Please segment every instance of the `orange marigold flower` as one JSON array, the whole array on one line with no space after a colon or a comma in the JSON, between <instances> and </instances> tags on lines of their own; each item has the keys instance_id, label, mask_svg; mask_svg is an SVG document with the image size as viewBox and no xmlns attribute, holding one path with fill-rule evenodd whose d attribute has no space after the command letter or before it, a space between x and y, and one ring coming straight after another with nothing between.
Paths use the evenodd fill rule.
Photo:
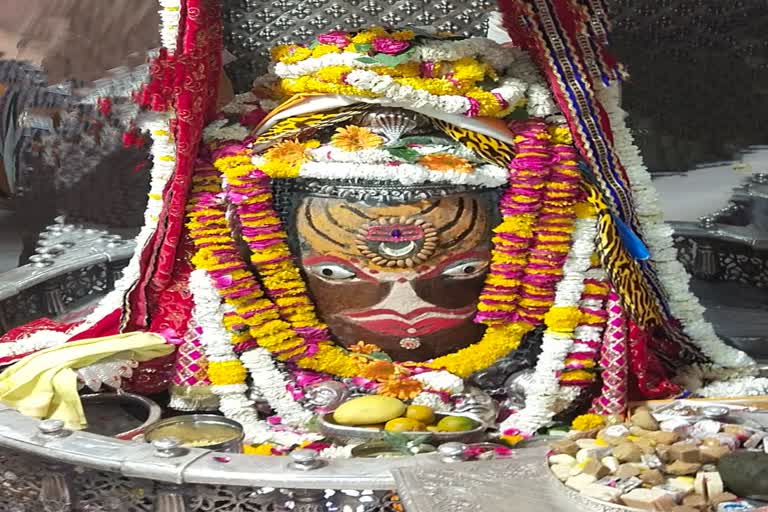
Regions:
<instances>
[{"instance_id":1,"label":"orange marigold flower","mask_svg":"<svg viewBox=\"0 0 768 512\"><path fill-rule=\"evenodd\" d=\"M378 392L379 394L404 400L408 400L416 397L423 389L421 382L411 379L390 379L382 384Z\"/></svg>"},{"instance_id":2,"label":"orange marigold flower","mask_svg":"<svg viewBox=\"0 0 768 512\"><path fill-rule=\"evenodd\" d=\"M382 145L384 141L382 137L372 132L369 128L350 125L342 128L337 128L336 133L332 136L331 141L332 145L346 152L353 152L368 149L373 149Z\"/></svg>"},{"instance_id":3,"label":"orange marigold flower","mask_svg":"<svg viewBox=\"0 0 768 512\"><path fill-rule=\"evenodd\" d=\"M458 156L445 153L433 153L422 157L419 159L419 163L430 170L437 171L453 171L465 173L470 173L474 172L474 166L466 159Z\"/></svg>"},{"instance_id":4,"label":"orange marigold flower","mask_svg":"<svg viewBox=\"0 0 768 512\"><path fill-rule=\"evenodd\" d=\"M369 344L362 341L358 341L357 343L347 348L352 352L363 354L370 354L383 351L380 347L374 344Z\"/></svg>"},{"instance_id":5,"label":"orange marigold flower","mask_svg":"<svg viewBox=\"0 0 768 512\"><path fill-rule=\"evenodd\" d=\"M394 365L387 361L374 361L363 367L360 372L360 376L369 380L375 380L384 381L390 379L395 373L396 369Z\"/></svg>"},{"instance_id":6,"label":"orange marigold flower","mask_svg":"<svg viewBox=\"0 0 768 512\"><path fill-rule=\"evenodd\" d=\"M286 164L301 165L309 159L305 151L312 146L317 147L317 145L304 143L294 140L287 140L282 142L277 143L264 153L264 158L268 160L278 160Z\"/></svg>"}]
</instances>

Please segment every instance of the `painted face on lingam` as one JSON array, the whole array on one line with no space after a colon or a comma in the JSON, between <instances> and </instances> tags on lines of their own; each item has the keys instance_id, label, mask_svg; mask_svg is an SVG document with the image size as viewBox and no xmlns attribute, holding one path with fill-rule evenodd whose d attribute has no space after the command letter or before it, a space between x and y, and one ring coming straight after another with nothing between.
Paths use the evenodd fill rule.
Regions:
<instances>
[{"instance_id":1,"label":"painted face on lingam","mask_svg":"<svg viewBox=\"0 0 768 512\"><path fill-rule=\"evenodd\" d=\"M301 263L318 310L331 329L337 341L346 346L362 341L376 344L394 359L422 361L451 352L480 340L484 327L472 321L490 259L490 230L492 226L492 199L487 192L471 191L448 196L423 199L396 205L376 204L333 197L307 196L302 200L297 211L296 224L301 250Z\"/></svg>"}]
</instances>

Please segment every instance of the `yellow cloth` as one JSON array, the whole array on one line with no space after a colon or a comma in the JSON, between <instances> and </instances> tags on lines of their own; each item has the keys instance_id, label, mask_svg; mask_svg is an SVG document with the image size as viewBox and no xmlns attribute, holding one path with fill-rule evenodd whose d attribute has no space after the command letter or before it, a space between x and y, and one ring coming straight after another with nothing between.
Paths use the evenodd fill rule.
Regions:
<instances>
[{"instance_id":1,"label":"yellow cloth","mask_svg":"<svg viewBox=\"0 0 768 512\"><path fill-rule=\"evenodd\" d=\"M50 418L63 420L69 429L78 430L86 427L87 423L78 392L76 369L88 366L106 359L145 361L170 354L174 349L162 336L151 333L136 332L101 338L81 340L46 349L23 358L0 374L0 401L26 415L38 418Z\"/></svg>"}]
</instances>

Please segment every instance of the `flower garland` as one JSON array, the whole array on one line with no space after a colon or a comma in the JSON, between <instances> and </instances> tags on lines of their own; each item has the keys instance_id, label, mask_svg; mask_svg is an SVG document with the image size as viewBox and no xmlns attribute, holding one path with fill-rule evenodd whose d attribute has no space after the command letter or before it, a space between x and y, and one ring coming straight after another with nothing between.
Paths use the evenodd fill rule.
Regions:
<instances>
[{"instance_id":1,"label":"flower garland","mask_svg":"<svg viewBox=\"0 0 768 512\"><path fill-rule=\"evenodd\" d=\"M268 349L280 359L291 360L299 367L343 377L361 375L363 367L377 363L359 354L351 355L333 343L325 327L318 320L300 273L290 257L290 251L285 241L287 237L274 210L266 175L256 168L249 157L242 155L220 157L214 164L226 176L229 200L233 202L243 229L243 238L252 250L251 263L256 266L268 296L285 301L282 311L285 321L294 322L301 317L301 324L294 324L294 328L307 329L311 335L305 335L304 342L292 341L277 344L264 337L254 336L261 346ZM422 366L445 370L464 378L477 370L485 368L518 346L522 336L531 328L526 325L509 324L489 328L480 342L452 354L440 357ZM389 382L391 376L396 375L407 381L411 371L404 367L393 365L383 382ZM392 381L389 387L382 387L380 391L398 394L405 391L401 388L402 382L396 385ZM306 352L308 346L313 348Z\"/></svg>"},{"instance_id":2,"label":"flower garland","mask_svg":"<svg viewBox=\"0 0 768 512\"><path fill-rule=\"evenodd\" d=\"M163 192L173 172L175 164L175 147L169 131L169 117L165 114L148 113L140 119L139 127L149 132L152 139L151 152L153 164L150 174L151 178L148 199L144 214L144 224L135 240L136 250L122 273L122 277L115 282L114 289L102 298L95 309L81 322L66 332L47 330L36 331L29 336L13 342L0 343L0 361L12 360L21 356L64 343L73 336L87 330L104 317L122 306L125 293L139 277L140 250L148 241L156 230L158 217L163 205Z\"/></svg>"},{"instance_id":3,"label":"flower garland","mask_svg":"<svg viewBox=\"0 0 768 512\"><path fill-rule=\"evenodd\" d=\"M570 234L573 229L574 209L579 191L580 174L576 162L577 157L567 130L560 128L548 129L547 125L538 120L519 124L525 134L518 139L518 155L512 163L511 185L500 204L504 219L493 240L495 249L492 257L491 270L480 298L477 320L490 325L519 321L532 326L538 325L553 303L555 285L562 275L562 267L569 250Z\"/></svg>"},{"instance_id":4,"label":"flower garland","mask_svg":"<svg viewBox=\"0 0 768 512\"><path fill-rule=\"evenodd\" d=\"M546 124L540 121L518 122L514 127L516 134L515 141L518 153L510 164L509 185L498 204L503 217L502 223L493 230L496 234L492 239L493 249L489 273L479 300L476 321L491 325L498 325L512 320L512 313L518 301L521 282L527 262L527 253L534 239L534 228L544 185L550 174L553 160Z\"/></svg>"},{"instance_id":5,"label":"flower garland","mask_svg":"<svg viewBox=\"0 0 768 512\"><path fill-rule=\"evenodd\" d=\"M596 215L594 209L585 204L576 210L578 217L576 221L572 244L563 268L563 278L556 286L554 304L545 317L547 328L543 335L542 350L537 362L530 388L526 396L525 407L505 420L500 427L501 432L517 431L530 436L549 422L556 412L559 404L572 402L580 392L579 388L572 386L560 386L558 375L565 367L565 359L572 349L574 331L579 321L577 304L584 289L585 274L590 267L595 238L597 234Z\"/></svg>"},{"instance_id":6,"label":"flower garland","mask_svg":"<svg viewBox=\"0 0 768 512\"><path fill-rule=\"evenodd\" d=\"M414 32L406 31L390 33L379 27L355 35L337 31L320 35L311 46L283 45L272 49L273 72L280 79L277 88L282 95L313 93L332 94L380 99L385 103L467 116L504 117L517 108L527 104L530 115L542 117L552 114L556 109L548 90L525 53L516 49L505 49L489 39L474 38L457 41L422 40L413 44ZM498 86L489 90L481 84L489 79L497 82ZM498 77L499 72L506 72L506 76Z\"/></svg>"},{"instance_id":7,"label":"flower garland","mask_svg":"<svg viewBox=\"0 0 768 512\"><path fill-rule=\"evenodd\" d=\"M581 318L580 322L574 331L574 349L567 357L565 361L565 369L560 376L560 384L566 386L586 386L595 381L596 377L594 371L602 343L602 334L607 323L608 315L605 306L610 288L607 273L600 267L591 269L585 274L584 289L579 306Z\"/></svg>"},{"instance_id":8,"label":"flower garland","mask_svg":"<svg viewBox=\"0 0 768 512\"><path fill-rule=\"evenodd\" d=\"M310 440L318 439L320 436L273 429L267 422L260 420L253 406L253 401L246 396L248 389L244 379L246 373L235 352L230 334L221 321L230 310L221 304L221 300L209 275L203 270L197 269L190 274L189 286L195 303L193 316L197 321L200 332L200 341L209 360L209 377L212 383L212 392L218 396L220 401L220 409L226 417L239 422L244 427L246 443L255 443L276 442L282 445L291 446ZM255 376L262 383L281 378L276 372L266 367Z\"/></svg>"},{"instance_id":9,"label":"flower garland","mask_svg":"<svg viewBox=\"0 0 768 512\"><path fill-rule=\"evenodd\" d=\"M481 163L471 151L461 146L445 144L432 145L422 144L407 144L385 145L385 139L365 127L350 125L336 130L329 144L322 144L316 140L287 140L276 143L261 155L254 156L252 161L256 168L273 178L357 179L361 178L399 182L404 185L431 183L445 183L492 187L498 187L507 182L507 170L492 164ZM220 137L222 132L235 133L238 128L222 127L215 136Z\"/></svg>"},{"instance_id":10,"label":"flower garland","mask_svg":"<svg viewBox=\"0 0 768 512\"><path fill-rule=\"evenodd\" d=\"M244 235L252 248L259 247L252 262L261 267L264 286L278 301L267 295L240 257L239 250L231 236L222 199L221 178L214 168L199 167L194 177L188 217L190 234L198 250L192 261L196 268L208 270L220 294L236 313L228 318L230 329L246 332L260 345L284 360L295 360L299 366L345 377L356 375L360 361L346 357L346 352L323 339L323 328L314 317L309 296L302 297L298 292L304 286L297 269L291 270L290 253L284 241L287 235L277 229L270 233L269 222L279 227L279 221L275 215L265 214L258 200L270 200L271 193L256 194L249 198L244 189L250 184L237 178L242 170L242 179L249 179L245 176L254 169L248 156L239 155L217 159L216 166L232 175L228 183L230 200L236 200L246 220L250 219L262 226L266 226L266 234L251 234L244 222ZM298 335L285 320L280 318L281 313L298 322L303 337Z\"/></svg>"},{"instance_id":11,"label":"flower garland","mask_svg":"<svg viewBox=\"0 0 768 512\"><path fill-rule=\"evenodd\" d=\"M364 69L382 65L388 61L367 60L371 51L387 55L400 54L410 49L412 51L399 60L398 64L412 62L419 63L428 62L437 63L445 61L450 62L468 58L481 58L496 70L504 70L510 67L517 59L525 57L525 53L519 50L511 52L492 40L484 38L474 38L459 40L439 40L423 41L417 45L411 45L415 35L411 30L391 33L382 28L376 27L354 34L337 31L319 35L313 49L298 45L281 45L273 48L271 53L274 64L274 73L281 78L296 77L314 73L323 68L331 66L348 66ZM379 37L379 43L374 46L373 41ZM391 44L390 41L398 41L397 45Z\"/></svg>"},{"instance_id":12,"label":"flower garland","mask_svg":"<svg viewBox=\"0 0 768 512\"><path fill-rule=\"evenodd\" d=\"M312 412L305 409L293 399L287 389L289 384L283 372L278 369L270 352L262 348L257 348L244 352L240 360L248 370L252 378L253 385L258 393L266 400L278 416L281 424L300 427L306 425L313 416Z\"/></svg>"},{"instance_id":13,"label":"flower garland","mask_svg":"<svg viewBox=\"0 0 768 512\"><path fill-rule=\"evenodd\" d=\"M160 33L162 46L167 49L173 54L176 50L178 37L178 30L181 17L181 0L159 0L161 8L160 12L161 22L161 26Z\"/></svg>"},{"instance_id":14,"label":"flower garland","mask_svg":"<svg viewBox=\"0 0 768 512\"><path fill-rule=\"evenodd\" d=\"M527 256L527 263L520 281L520 297L512 320L525 322L535 326L540 324L552 307L555 296L555 287L563 275L563 266L568 256L576 216L575 209L580 192L579 184L582 176L577 164L578 154L572 145L573 141L567 128L550 128L552 147L557 162L553 165L548 179L544 187L534 231L533 241ZM550 316L547 326L556 327L554 318Z\"/></svg>"},{"instance_id":15,"label":"flower garland","mask_svg":"<svg viewBox=\"0 0 768 512\"><path fill-rule=\"evenodd\" d=\"M600 100L605 106L614 135L616 152L626 169L633 195L636 199L638 220L660 279L669 298L668 303L672 315L681 322L684 332L716 366L732 370L728 376L735 373L752 374L756 372L755 362L745 353L727 345L719 339L712 326L704 317L705 310L698 298L690 292L688 284L690 277L684 267L677 259L677 251L673 248L672 229L664 223L658 195L653 186L650 175L644 166L638 148L634 145L632 136L624 121L626 114L619 106L618 88L603 88L599 93ZM695 373L710 373L714 376L724 376L713 369L700 368Z\"/></svg>"}]
</instances>

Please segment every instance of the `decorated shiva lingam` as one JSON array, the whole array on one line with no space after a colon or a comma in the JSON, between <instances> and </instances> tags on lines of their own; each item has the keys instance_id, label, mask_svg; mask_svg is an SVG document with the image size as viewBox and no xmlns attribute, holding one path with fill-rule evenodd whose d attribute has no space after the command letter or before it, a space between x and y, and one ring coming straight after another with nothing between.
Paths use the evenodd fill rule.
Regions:
<instances>
[{"instance_id":1,"label":"decorated shiva lingam","mask_svg":"<svg viewBox=\"0 0 768 512\"><path fill-rule=\"evenodd\" d=\"M308 448L327 458L366 453L358 441L388 441L422 453L414 443L494 441L490 446L512 445L585 412L620 423L630 398L673 397L683 392L739 394L745 387L762 393L753 360L719 340L680 278L684 273L655 205L652 187L625 127L615 88L593 91L586 63L598 66L607 81L619 79L619 68L594 59L552 63L543 36L550 24L540 15L524 9L527 25L511 29L534 55L481 38L468 39L378 28L322 34L308 45L282 45L272 49L272 73L207 123L187 108L189 97L166 98L176 65L156 65L159 75L139 96L154 109L176 105L179 115L157 114L144 124L153 137L154 168L145 225L137 241L138 251L115 288L83 322L9 336L0 355L4 364L19 361L0 376L0 400L34 417L60 417L72 428L83 428L84 419L63 383L32 405L23 384L111 360L138 360L141 389L170 392L170 409L219 413L242 427L245 453L274 456ZM206 88L217 79L218 67L206 78Z\"/></svg>"}]
</instances>

